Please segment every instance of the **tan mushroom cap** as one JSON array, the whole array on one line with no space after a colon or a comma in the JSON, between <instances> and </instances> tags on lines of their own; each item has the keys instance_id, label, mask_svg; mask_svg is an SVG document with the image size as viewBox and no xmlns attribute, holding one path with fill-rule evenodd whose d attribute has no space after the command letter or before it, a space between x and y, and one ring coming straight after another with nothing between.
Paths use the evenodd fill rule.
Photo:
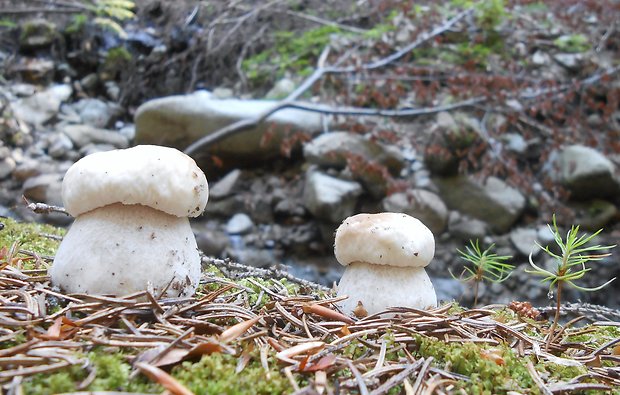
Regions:
<instances>
[{"instance_id":1,"label":"tan mushroom cap","mask_svg":"<svg viewBox=\"0 0 620 395\"><path fill-rule=\"evenodd\" d=\"M74 217L97 208L120 202L125 205L140 204L179 217L195 217L203 212L208 200L208 185L205 175L192 158L174 148L150 145L140 145L132 148L95 153L81 159L69 168L63 180L62 193L64 208Z\"/></svg>"},{"instance_id":2,"label":"tan mushroom cap","mask_svg":"<svg viewBox=\"0 0 620 395\"><path fill-rule=\"evenodd\" d=\"M405 267L424 267L428 265L434 256L435 246L434 236L430 230L419 220L406 214L385 212L374 214L358 214L345 219L336 231L334 251L337 261L345 266L355 262L364 262L372 264Z\"/></svg>"}]
</instances>

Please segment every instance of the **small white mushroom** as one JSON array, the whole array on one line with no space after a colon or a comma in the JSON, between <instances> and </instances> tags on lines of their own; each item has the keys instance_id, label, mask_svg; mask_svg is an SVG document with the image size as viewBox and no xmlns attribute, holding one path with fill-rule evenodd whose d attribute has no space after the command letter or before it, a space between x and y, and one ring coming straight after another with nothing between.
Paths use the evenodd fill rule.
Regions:
<instances>
[{"instance_id":1,"label":"small white mushroom","mask_svg":"<svg viewBox=\"0 0 620 395\"><path fill-rule=\"evenodd\" d=\"M435 244L432 232L419 220L406 214L385 212L376 214L359 214L345 219L336 231L335 242L335 256L340 264L347 266L338 286L338 296L349 295L348 299L339 303L345 313L351 314L361 302L368 314L378 313L389 307L411 307L421 309L436 307L437 301L434 288L424 268L434 257Z\"/></svg>"},{"instance_id":2,"label":"small white mushroom","mask_svg":"<svg viewBox=\"0 0 620 395\"><path fill-rule=\"evenodd\" d=\"M189 216L195 217L202 213L208 200L208 184L204 173L189 156L173 148L143 145L127 149L97 153L84 157L69 168L63 180L62 193L64 207L75 219L57 251L50 273L52 283L69 293L107 294L123 295L152 288L156 296L165 291L165 297L186 296L193 294L199 281L201 264L195 238L189 224Z\"/></svg>"}]
</instances>

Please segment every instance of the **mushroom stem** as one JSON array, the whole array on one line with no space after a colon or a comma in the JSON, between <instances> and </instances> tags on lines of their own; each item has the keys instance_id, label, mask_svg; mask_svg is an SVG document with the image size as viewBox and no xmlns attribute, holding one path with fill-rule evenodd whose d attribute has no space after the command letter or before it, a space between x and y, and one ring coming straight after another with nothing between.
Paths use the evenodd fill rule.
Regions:
<instances>
[{"instance_id":1,"label":"mushroom stem","mask_svg":"<svg viewBox=\"0 0 620 395\"><path fill-rule=\"evenodd\" d=\"M187 217L178 217L143 205L125 205L117 203L95 209L78 216L61 243L50 271L52 282L68 293L108 294L123 295L151 288L156 296L164 292L169 297L192 295L200 278L200 259L195 240Z\"/></svg>"},{"instance_id":2,"label":"mushroom stem","mask_svg":"<svg viewBox=\"0 0 620 395\"><path fill-rule=\"evenodd\" d=\"M400 267L384 265L375 265L363 262L354 262L347 267L338 285L338 296L348 295L349 298L341 302L340 306L346 314L350 314L357 306L359 300L370 315L386 310L389 307L405 306L421 308L436 307L437 303L436 295L432 284L424 268L420 267Z\"/></svg>"}]
</instances>

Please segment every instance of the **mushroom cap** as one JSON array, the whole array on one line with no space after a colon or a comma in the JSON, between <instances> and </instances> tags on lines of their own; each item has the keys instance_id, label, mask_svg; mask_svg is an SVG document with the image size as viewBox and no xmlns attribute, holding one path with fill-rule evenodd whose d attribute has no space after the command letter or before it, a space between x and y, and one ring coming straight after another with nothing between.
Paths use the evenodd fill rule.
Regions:
<instances>
[{"instance_id":1,"label":"mushroom cap","mask_svg":"<svg viewBox=\"0 0 620 395\"><path fill-rule=\"evenodd\" d=\"M139 204L179 217L196 217L203 212L208 200L208 185L205 175L192 158L174 148L150 145L140 145L133 148L101 152L86 156L71 166L65 175L62 185L63 204L68 213L75 217L91 210L115 203L121 203L126 205Z\"/></svg>"},{"instance_id":2,"label":"mushroom cap","mask_svg":"<svg viewBox=\"0 0 620 395\"><path fill-rule=\"evenodd\" d=\"M374 214L358 214L345 219L336 231L334 251L337 261L345 266L355 262L364 262L372 264L405 267L426 267L434 257L435 243L433 234L420 220L406 214L386 212Z\"/></svg>"}]
</instances>

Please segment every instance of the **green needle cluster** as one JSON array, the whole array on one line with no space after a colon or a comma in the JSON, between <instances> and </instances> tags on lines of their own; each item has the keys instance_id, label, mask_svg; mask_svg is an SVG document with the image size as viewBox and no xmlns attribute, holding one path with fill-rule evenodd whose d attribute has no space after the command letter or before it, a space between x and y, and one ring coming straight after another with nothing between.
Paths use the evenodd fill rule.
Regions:
<instances>
[{"instance_id":1,"label":"green needle cluster","mask_svg":"<svg viewBox=\"0 0 620 395\"><path fill-rule=\"evenodd\" d=\"M568 232L565 241L562 238L556 223L555 214L553 217L553 226L548 225L554 236L555 241L562 253L558 254L551 251L548 246L543 247L538 244L547 254L556 260L556 268L552 271L543 269L535 264L532 260L532 253L529 257L529 263L535 270L525 269L528 273L543 277L542 282L549 282L550 292L552 292L554 286L558 287L565 283L581 291L596 291L601 289L616 279L614 278L599 286L590 288L579 286L573 282L581 278L593 268L586 267L586 263L590 261L597 261L611 255L610 253L598 253L612 248L616 245L605 246L597 245L586 245L603 230L602 229L590 235L584 234L578 236L579 226L572 226Z\"/></svg>"},{"instance_id":2,"label":"green needle cluster","mask_svg":"<svg viewBox=\"0 0 620 395\"><path fill-rule=\"evenodd\" d=\"M554 287L557 288L555 317L547 338L547 349L556 336L555 331L558 324L560 314L562 293L562 286L566 284L579 290L588 292L600 290L616 279L614 278L599 286L590 288L577 285L573 282L581 278L593 268L586 267L586 263L603 259L612 254L603 252L616 246L587 245L602 231L602 229L590 235L583 234L579 235L579 226L572 226L566 236L566 240L563 240L556 223L556 219L554 214L553 219L553 226L548 225L554 236L555 241L562 253L558 254L551 251L548 246L543 247L538 244L548 255L555 259L556 265L553 270L545 270L534 263L530 254L529 263L533 270L525 269L528 273L543 277L542 282L548 282L550 295L552 295Z\"/></svg>"},{"instance_id":3,"label":"green needle cluster","mask_svg":"<svg viewBox=\"0 0 620 395\"><path fill-rule=\"evenodd\" d=\"M475 283L474 290L474 305L477 305L479 283L485 280L494 283L500 283L506 280L511 274L515 266L505 262L513 257L511 256L503 256L493 253L494 243L483 251L480 246L477 239L475 243L470 240L470 246L466 246L466 251L457 250L463 260L469 262L469 265L465 265L461 274L458 279L451 273L452 277L460 281L467 282L473 281Z\"/></svg>"}]
</instances>

